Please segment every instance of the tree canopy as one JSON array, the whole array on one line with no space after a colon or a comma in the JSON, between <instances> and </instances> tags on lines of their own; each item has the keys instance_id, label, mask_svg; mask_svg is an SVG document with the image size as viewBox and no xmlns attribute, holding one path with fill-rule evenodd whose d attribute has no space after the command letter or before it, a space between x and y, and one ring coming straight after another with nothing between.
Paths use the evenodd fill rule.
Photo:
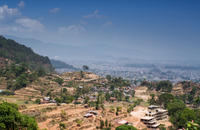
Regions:
<instances>
[{"instance_id":1,"label":"tree canopy","mask_svg":"<svg viewBox=\"0 0 200 130\"><path fill-rule=\"evenodd\" d=\"M138 130L136 128L130 125L121 125L117 127L116 130Z\"/></svg>"},{"instance_id":2,"label":"tree canopy","mask_svg":"<svg viewBox=\"0 0 200 130\"><path fill-rule=\"evenodd\" d=\"M89 67L87 65L83 65L82 67L84 71L90 70L89 69Z\"/></svg>"},{"instance_id":3,"label":"tree canopy","mask_svg":"<svg viewBox=\"0 0 200 130\"><path fill-rule=\"evenodd\" d=\"M18 110L18 106L15 104L10 103L6 102L4 102L0 104L0 129L3 130L11 130L9 129L15 130L24 129L33 130L37 130L38 128L38 126L36 122L35 118L27 116L28 115L22 115Z\"/></svg>"}]
</instances>

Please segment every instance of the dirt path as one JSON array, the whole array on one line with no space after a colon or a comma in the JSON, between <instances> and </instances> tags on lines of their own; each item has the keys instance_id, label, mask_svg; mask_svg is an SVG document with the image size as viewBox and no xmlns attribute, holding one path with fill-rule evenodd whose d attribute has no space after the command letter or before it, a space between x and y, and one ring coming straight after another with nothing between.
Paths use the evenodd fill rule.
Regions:
<instances>
[{"instance_id":1,"label":"dirt path","mask_svg":"<svg viewBox=\"0 0 200 130\"><path fill-rule=\"evenodd\" d=\"M132 125L139 129L143 129L147 128L146 125L145 125L140 121L141 117L145 116L145 114L147 111L147 107L143 106L136 106L132 112L129 114L132 115L124 119L126 120L131 123L132 123ZM147 92L147 87L137 87L135 90L135 97L138 98L143 99L143 101L147 102L150 97L150 96Z\"/></svg>"}]
</instances>

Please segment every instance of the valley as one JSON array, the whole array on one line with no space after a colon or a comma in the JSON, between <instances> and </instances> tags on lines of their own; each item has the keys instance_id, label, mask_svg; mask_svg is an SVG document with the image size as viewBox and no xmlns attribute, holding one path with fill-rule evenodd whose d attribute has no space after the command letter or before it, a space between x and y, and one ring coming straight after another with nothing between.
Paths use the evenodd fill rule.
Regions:
<instances>
[{"instance_id":1,"label":"valley","mask_svg":"<svg viewBox=\"0 0 200 130\"><path fill-rule=\"evenodd\" d=\"M0 112L2 119L0 129L10 129L45 130L94 130L98 129L105 130L124 130L128 129L135 130L168 130L185 129L198 130L200 127L200 83L195 79L185 79L181 72L179 76L166 71L177 78L182 74L182 79L176 80L168 80L171 78L153 66L154 71L148 71L148 66L139 66L139 70L133 65L131 69L137 70L143 78L132 78L124 77L121 71L114 72L114 74L96 70L90 68L90 66L84 65L81 67L75 67L60 61L54 60L50 61L48 57L38 55L29 48L14 41L1 36L0 39L0 100ZM159 74L163 78L154 79L144 76L151 73L153 78L155 74ZM72 71L59 73L55 70L67 68ZM115 70L120 70L120 68L114 68L107 65L107 69L111 68L110 71ZM9 125L13 122L17 122L15 125ZM166 69L159 68L164 71Z\"/></svg>"}]
</instances>

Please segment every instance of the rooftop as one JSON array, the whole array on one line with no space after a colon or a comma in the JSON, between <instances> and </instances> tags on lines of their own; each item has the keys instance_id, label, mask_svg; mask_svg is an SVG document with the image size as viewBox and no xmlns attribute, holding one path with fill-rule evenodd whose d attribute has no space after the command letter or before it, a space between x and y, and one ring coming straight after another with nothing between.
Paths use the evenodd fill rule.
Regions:
<instances>
[{"instance_id":1,"label":"rooftop","mask_svg":"<svg viewBox=\"0 0 200 130\"><path fill-rule=\"evenodd\" d=\"M88 113L83 116L85 117L89 117L94 115L92 114Z\"/></svg>"},{"instance_id":2,"label":"rooftop","mask_svg":"<svg viewBox=\"0 0 200 130\"><path fill-rule=\"evenodd\" d=\"M159 106L154 105L150 105L148 108L150 109L159 108Z\"/></svg>"},{"instance_id":3,"label":"rooftop","mask_svg":"<svg viewBox=\"0 0 200 130\"><path fill-rule=\"evenodd\" d=\"M142 117L141 120L151 120L155 118L151 116L144 116L146 117Z\"/></svg>"},{"instance_id":4,"label":"rooftop","mask_svg":"<svg viewBox=\"0 0 200 130\"><path fill-rule=\"evenodd\" d=\"M161 125L158 123L153 125L152 126L152 127L156 128Z\"/></svg>"},{"instance_id":5,"label":"rooftop","mask_svg":"<svg viewBox=\"0 0 200 130\"><path fill-rule=\"evenodd\" d=\"M117 123L122 124L127 124L129 122L125 120L122 120Z\"/></svg>"}]
</instances>

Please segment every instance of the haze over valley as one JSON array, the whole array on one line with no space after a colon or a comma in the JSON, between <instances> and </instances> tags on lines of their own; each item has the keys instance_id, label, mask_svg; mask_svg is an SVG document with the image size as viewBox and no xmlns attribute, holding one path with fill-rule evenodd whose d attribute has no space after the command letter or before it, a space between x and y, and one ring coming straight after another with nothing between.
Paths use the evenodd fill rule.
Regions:
<instances>
[{"instance_id":1,"label":"haze over valley","mask_svg":"<svg viewBox=\"0 0 200 130\"><path fill-rule=\"evenodd\" d=\"M8 38L14 39L19 42L31 48L35 51L42 55L48 56L52 59L59 60L71 65L75 67L80 69L85 64L89 66L91 71L102 76L110 75L115 76L120 76L127 79L132 80L142 80L144 79L152 81L167 80L174 82L182 81L187 80L191 80L196 82L200 81L200 68L198 62L190 61L184 61L176 60L178 61L158 60L146 60L137 58L133 58L134 54L128 57L118 57L106 56L105 52L114 50L117 49L113 47L112 50L108 49L107 51L105 50L105 46L95 46L78 47L66 45L51 43L46 43L39 40L22 38L11 36L5 36ZM74 71L74 68L69 69L68 67L58 67L60 68L55 67L58 72L67 72ZM93 52L97 50L100 51L99 54L97 52ZM137 55L136 52L132 52Z\"/></svg>"}]
</instances>

